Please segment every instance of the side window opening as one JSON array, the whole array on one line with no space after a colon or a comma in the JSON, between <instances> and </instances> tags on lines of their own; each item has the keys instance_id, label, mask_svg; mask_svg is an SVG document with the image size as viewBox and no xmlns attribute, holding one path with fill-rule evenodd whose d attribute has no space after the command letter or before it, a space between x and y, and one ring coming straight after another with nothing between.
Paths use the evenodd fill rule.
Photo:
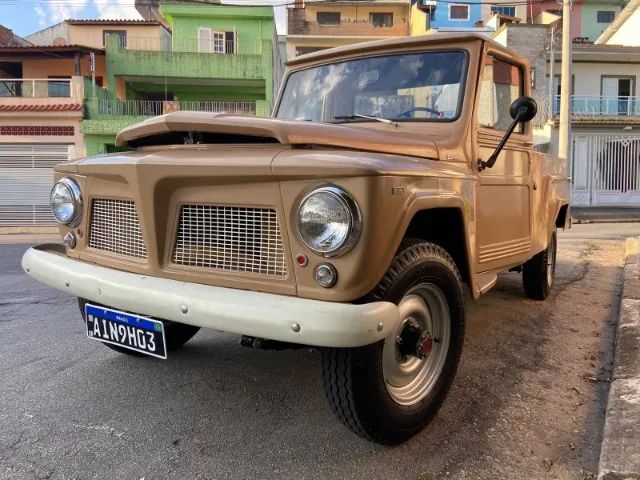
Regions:
<instances>
[{"instance_id":1,"label":"side window opening","mask_svg":"<svg viewBox=\"0 0 640 480\"><path fill-rule=\"evenodd\" d=\"M524 94L522 68L488 54L484 59L479 96L480 100L477 117L479 125L499 130L505 131L511 123L510 108L512 102ZM515 132L523 133L523 124L516 128Z\"/></svg>"}]
</instances>

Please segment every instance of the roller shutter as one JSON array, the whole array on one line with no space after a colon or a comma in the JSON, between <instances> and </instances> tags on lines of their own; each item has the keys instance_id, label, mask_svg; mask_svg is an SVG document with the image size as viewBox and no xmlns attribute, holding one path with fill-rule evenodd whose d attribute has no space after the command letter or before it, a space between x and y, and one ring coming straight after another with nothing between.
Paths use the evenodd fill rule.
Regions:
<instances>
[{"instance_id":1,"label":"roller shutter","mask_svg":"<svg viewBox=\"0 0 640 480\"><path fill-rule=\"evenodd\" d=\"M49 195L53 180L53 165L69 160L72 149L72 145L33 144L0 144L0 226L47 226L56 224L49 209Z\"/></svg>"}]
</instances>

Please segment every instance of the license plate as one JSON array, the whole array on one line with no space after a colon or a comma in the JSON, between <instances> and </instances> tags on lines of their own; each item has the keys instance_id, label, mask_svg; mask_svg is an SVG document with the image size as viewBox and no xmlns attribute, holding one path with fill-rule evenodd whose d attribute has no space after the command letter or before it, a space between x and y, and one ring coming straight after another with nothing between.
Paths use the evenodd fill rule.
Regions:
<instances>
[{"instance_id":1,"label":"license plate","mask_svg":"<svg viewBox=\"0 0 640 480\"><path fill-rule=\"evenodd\" d=\"M102 307L86 304L85 311L88 338L115 345L158 358L166 359L166 345L163 322L145 317Z\"/></svg>"}]
</instances>

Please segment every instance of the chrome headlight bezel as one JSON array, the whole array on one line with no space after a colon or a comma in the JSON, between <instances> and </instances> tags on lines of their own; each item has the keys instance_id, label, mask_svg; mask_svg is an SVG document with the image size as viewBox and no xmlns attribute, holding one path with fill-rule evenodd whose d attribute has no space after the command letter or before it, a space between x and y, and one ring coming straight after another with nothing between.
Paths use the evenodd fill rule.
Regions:
<instances>
[{"instance_id":1,"label":"chrome headlight bezel","mask_svg":"<svg viewBox=\"0 0 640 480\"><path fill-rule=\"evenodd\" d=\"M299 239L306 247L315 253L324 257L329 258L341 256L350 251L356 244L360 236L362 229L362 216L358 205L354 198L345 190L335 185L323 185L312 189L300 200L297 210L296 225ZM345 208L348 214L349 219L347 233L340 243L331 249L319 249L308 242L302 232L301 225L301 212L307 201L312 197L321 193L331 195L341 203Z\"/></svg>"},{"instance_id":2,"label":"chrome headlight bezel","mask_svg":"<svg viewBox=\"0 0 640 480\"><path fill-rule=\"evenodd\" d=\"M50 206L54 217L58 223L66 226L73 227L78 225L82 216L83 206L81 190L76 181L68 177L64 177L54 184L50 193ZM59 185L64 186L68 191L70 195L70 201L73 207L73 212L70 218L66 220L61 220L56 214L53 205L53 201L54 193Z\"/></svg>"}]
</instances>

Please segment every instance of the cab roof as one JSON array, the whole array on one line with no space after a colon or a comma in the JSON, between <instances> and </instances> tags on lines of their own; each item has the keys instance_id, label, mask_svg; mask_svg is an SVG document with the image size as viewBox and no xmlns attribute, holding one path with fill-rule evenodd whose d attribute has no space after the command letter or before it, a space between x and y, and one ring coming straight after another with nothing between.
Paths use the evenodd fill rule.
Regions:
<instances>
[{"instance_id":1,"label":"cab roof","mask_svg":"<svg viewBox=\"0 0 640 480\"><path fill-rule=\"evenodd\" d=\"M365 42L332 48L299 56L286 62L288 67L296 67L300 65L312 65L318 63L323 63L334 58L341 58L352 55L356 56L365 52L370 53L377 50L384 51L422 46L427 47L449 45L455 46L460 43L488 43L507 57L521 63L528 63L526 59L484 35L477 33L436 33L426 35L407 37L402 37Z\"/></svg>"}]
</instances>

